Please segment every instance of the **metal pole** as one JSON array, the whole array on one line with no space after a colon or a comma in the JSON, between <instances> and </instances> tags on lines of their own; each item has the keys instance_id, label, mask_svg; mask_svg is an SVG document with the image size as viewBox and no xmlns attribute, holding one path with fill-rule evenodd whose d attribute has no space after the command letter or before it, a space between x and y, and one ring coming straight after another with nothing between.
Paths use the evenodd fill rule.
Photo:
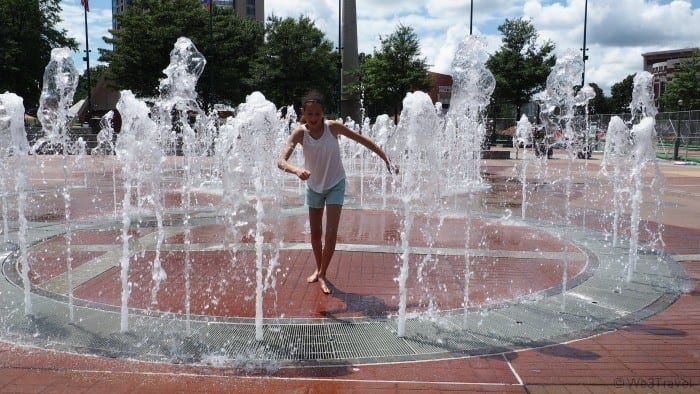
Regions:
<instances>
[{"instance_id":1,"label":"metal pole","mask_svg":"<svg viewBox=\"0 0 700 394\"><path fill-rule=\"evenodd\" d=\"M341 0L338 0L339 17L338 26L338 66L338 115L342 120L342 48L343 50L342 41L342 9Z\"/></svg>"},{"instance_id":2,"label":"metal pole","mask_svg":"<svg viewBox=\"0 0 700 394\"><path fill-rule=\"evenodd\" d=\"M473 0L471 0L470 5L470 27L469 34L472 35L473 17Z\"/></svg>"},{"instance_id":3,"label":"metal pole","mask_svg":"<svg viewBox=\"0 0 700 394\"><path fill-rule=\"evenodd\" d=\"M210 52L209 57L213 58L214 51L213 34L213 12L214 0L210 0L209 9L209 32L210 48ZM210 65L209 70L209 101L210 111L213 111L214 107L214 73L212 68Z\"/></svg>"},{"instance_id":4,"label":"metal pole","mask_svg":"<svg viewBox=\"0 0 700 394\"><path fill-rule=\"evenodd\" d=\"M85 51L86 55L84 59L86 62L86 67L87 89L87 103L88 119L88 123L90 120L92 115L91 92L90 62L89 61L89 38L88 34L87 13L87 7L83 7L84 9L85 39L86 37L86 47Z\"/></svg>"},{"instance_id":5,"label":"metal pole","mask_svg":"<svg viewBox=\"0 0 700 394\"><path fill-rule=\"evenodd\" d=\"M586 53L587 52L586 41L587 19L587 5L588 1L586 0L585 3L584 20L583 43L582 51L583 55L582 57L583 61L582 81L581 86L583 87L585 84L585 64L588 59L588 57Z\"/></svg>"},{"instance_id":6,"label":"metal pole","mask_svg":"<svg viewBox=\"0 0 700 394\"><path fill-rule=\"evenodd\" d=\"M678 100L678 110L677 123L676 138L674 142L673 159L677 161L678 159L679 161L679 150L681 139L681 129L680 131L681 123L681 108L683 104L683 100Z\"/></svg>"}]
</instances>

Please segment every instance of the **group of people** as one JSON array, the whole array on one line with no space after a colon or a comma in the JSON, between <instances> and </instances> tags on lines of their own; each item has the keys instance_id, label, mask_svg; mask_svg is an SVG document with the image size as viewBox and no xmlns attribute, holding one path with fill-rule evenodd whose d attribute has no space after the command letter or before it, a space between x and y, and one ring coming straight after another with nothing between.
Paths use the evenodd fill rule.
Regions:
<instances>
[{"instance_id":1,"label":"group of people","mask_svg":"<svg viewBox=\"0 0 700 394\"><path fill-rule=\"evenodd\" d=\"M361 144L379 156L386 164L387 169L391 174L399 171L392 165L385 152L371 139L350 129L340 122L326 119L322 95L314 90L302 97L300 124L291 133L278 160L278 167L285 172L293 174L307 183L305 201L308 206L311 244L317 268L307 279L307 283L319 283L322 292L330 295L331 289L326 274L335 250L338 230L346 187L346 176L340 154L339 137L343 136ZM298 167L288 161L297 145L303 145L304 167ZM326 226L324 235L323 228L323 219L324 209L326 213Z\"/></svg>"}]
</instances>

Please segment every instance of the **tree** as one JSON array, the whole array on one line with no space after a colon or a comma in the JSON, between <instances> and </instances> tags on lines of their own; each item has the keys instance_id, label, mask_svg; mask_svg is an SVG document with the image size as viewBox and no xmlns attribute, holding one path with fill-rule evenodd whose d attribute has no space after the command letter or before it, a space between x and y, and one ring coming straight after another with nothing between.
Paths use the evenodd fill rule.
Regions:
<instances>
[{"instance_id":1,"label":"tree","mask_svg":"<svg viewBox=\"0 0 700 394\"><path fill-rule=\"evenodd\" d=\"M402 25L399 25L394 33L384 38L380 37L381 47L370 56L364 55L360 57L359 77L358 83L353 86L353 90L364 93L364 106L370 116L374 116L384 113L392 113L396 121L402 108L402 101L408 92L418 90L428 90L432 84L427 67L426 59L421 57L420 45L413 28Z\"/></svg>"},{"instance_id":2,"label":"tree","mask_svg":"<svg viewBox=\"0 0 700 394\"><path fill-rule=\"evenodd\" d=\"M605 95L603 90L595 83L589 83L589 85L595 92L595 97L589 102L588 107L589 114L605 114L609 113L608 104L608 99Z\"/></svg>"},{"instance_id":3,"label":"tree","mask_svg":"<svg viewBox=\"0 0 700 394\"><path fill-rule=\"evenodd\" d=\"M666 85L666 88L660 98L660 107L664 110L673 110L677 111L691 109L696 109L700 108L700 83L698 76L700 69L700 59L695 58L685 60L680 63L673 76L673 80ZM682 100L682 104L679 104L679 100Z\"/></svg>"},{"instance_id":4,"label":"tree","mask_svg":"<svg viewBox=\"0 0 700 394\"><path fill-rule=\"evenodd\" d=\"M87 70L80 75L78 85L74 97L74 102L87 98ZM96 83L108 70L108 65L98 65L90 68L90 84L91 89L95 87Z\"/></svg>"},{"instance_id":5,"label":"tree","mask_svg":"<svg viewBox=\"0 0 700 394\"><path fill-rule=\"evenodd\" d=\"M301 98L309 89L316 89L326 97L326 111L333 111L335 100L331 100L337 85L337 65L338 55L333 49L333 45L308 17L300 16L298 20L291 18L284 19L272 15L267 20L265 37L266 43L251 66L250 85L255 86L271 101L279 106L293 104L299 108Z\"/></svg>"},{"instance_id":6,"label":"tree","mask_svg":"<svg viewBox=\"0 0 700 394\"><path fill-rule=\"evenodd\" d=\"M169 64L169 54L178 38L182 36L189 38L200 51L205 47L208 22L208 12L198 0L134 0L122 14L116 15L116 20L121 28L117 30L109 30L113 38L105 37L105 42L112 45L114 49L99 49L101 62L109 63L109 77L114 80L120 89L129 89L139 96L156 96L158 92L159 80L165 76L161 72Z\"/></svg>"},{"instance_id":7,"label":"tree","mask_svg":"<svg viewBox=\"0 0 700 394\"><path fill-rule=\"evenodd\" d=\"M36 1L14 0L2 0L0 4L0 92L10 91L24 98L25 109L37 108L43 80L44 69L50 60L50 53L53 48L64 47L76 50L78 45L75 39L67 37L67 31L54 28L61 20L59 16L61 9L59 0L40 0Z\"/></svg>"},{"instance_id":8,"label":"tree","mask_svg":"<svg viewBox=\"0 0 700 394\"><path fill-rule=\"evenodd\" d=\"M253 88L242 82L248 77L250 64L263 44L263 25L256 21L238 18L233 8L224 9L216 8L212 11L212 40L209 33L210 14L200 0L134 0L123 14L116 16L120 30L111 30L113 38L105 38L105 42L113 45L114 50L100 49L100 60L109 63L109 76L120 89L129 89L139 96L154 96L158 94L159 80L165 77L162 72L169 64L169 54L178 38L188 37L207 60L207 64L197 86L198 95L208 104L214 101L232 104L240 102Z\"/></svg>"},{"instance_id":9,"label":"tree","mask_svg":"<svg viewBox=\"0 0 700 394\"><path fill-rule=\"evenodd\" d=\"M205 55L208 62L199 84L206 92L212 87L212 97L208 101L235 105L244 101L246 96L256 90L255 86L248 83L251 72L251 65L264 45L264 24L256 20L236 17L234 8L222 9L216 8L213 17L213 47L207 40Z\"/></svg>"},{"instance_id":10,"label":"tree","mask_svg":"<svg viewBox=\"0 0 700 394\"><path fill-rule=\"evenodd\" d=\"M611 90L611 95L609 109L614 113L630 113L630 109L629 106L632 100L634 74L630 74L622 80L622 81L612 85Z\"/></svg>"},{"instance_id":11,"label":"tree","mask_svg":"<svg viewBox=\"0 0 700 394\"><path fill-rule=\"evenodd\" d=\"M508 19L497 28L503 35L501 48L489 57L486 64L496 80L496 87L492 96L492 101L499 104L505 104L514 107L516 120L520 118L520 109L524 104L528 103L533 95L545 88L547 78L556 62L556 57L553 53L555 46L550 40L544 42L540 47L537 43L538 34L531 22L522 18ZM500 112L500 108L490 106L489 113L493 117Z\"/></svg>"}]
</instances>

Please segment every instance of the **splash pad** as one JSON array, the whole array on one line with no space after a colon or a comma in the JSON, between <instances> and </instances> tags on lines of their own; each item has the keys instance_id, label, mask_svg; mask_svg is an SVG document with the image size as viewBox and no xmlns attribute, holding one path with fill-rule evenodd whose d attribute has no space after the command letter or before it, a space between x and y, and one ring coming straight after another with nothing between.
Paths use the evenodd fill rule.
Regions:
<instances>
[{"instance_id":1,"label":"splash pad","mask_svg":"<svg viewBox=\"0 0 700 394\"><path fill-rule=\"evenodd\" d=\"M147 360L225 365L370 363L496 353L582 338L640 320L666 307L678 296L683 273L661 253L639 253L630 269L630 248L623 239L612 243L607 228L592 229L575 223L576 209L569 203L580 190L571 183L570 166L565 177L570 183L544 185L565 196L564 213L553 220L551 215L536 215L545 193L518 188L529 194L527 213L516 221L507 208L513 199L493 192L508 186L508 178L482 180L476 158L484 130L478 114L483 73L464 79L464 105L455 105L461 111L444 119L431 113L418 95L405 103L408 121L394 130L376 129L376 140L386 132L385 145L403 172L399 178L389 179L364 154L344 145L346 167L350 170L347 199L330 277L334 294L326 296L303 279L314 268L298 180L261 175L278 152L285 133L266 134L278 117L259 96L240 107L240 115L220 128L213 152L209 142L196 139L209 130L203 117L195 123L178 123L164 110L150 124L142 106L123 107L122 116L131 120L123 135L150 143L131 151L117 139L117 156L30 156L25 207L14 223L10 214L1 283L3 339L61 350ZM186 87L191 85L160 84L166 95L156 108L197 110ZM452 146L469 147L452 152L437 144L419 148L409 142L424 128L426 118ZM430 177L423 171L446 157L466 165L443 167L448 177ZM166 134L177 128L182 138L182 156L167 154L176 144ZM198 76L202 68L186 68L180 77ZM143 163L149 152L162 153L164 158ZM480 63L455 66L468 71L479 70ZM236 153L242 142L257 148ZM174 96L168 86L186 86ZM59 133L50 141L67 144ZM29 225L23 234L20 225L24 216ZM250 132L252 125L263 125L258 134ZM501 202L486 209L490 198ZM254 163L249 173L240 165ZM176 66L166 76L178 75ZM10 206L20 197L9 196Z\"/></svg>"}]
</instances>

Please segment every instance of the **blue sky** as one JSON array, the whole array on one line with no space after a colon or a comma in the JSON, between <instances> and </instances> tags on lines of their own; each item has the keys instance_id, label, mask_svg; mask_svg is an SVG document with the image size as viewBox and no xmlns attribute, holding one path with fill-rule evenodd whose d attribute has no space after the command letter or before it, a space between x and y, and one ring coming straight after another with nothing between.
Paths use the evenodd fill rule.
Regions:
<instances>
[{"instance_id":1,"label":"blue sky","mask_svg":"<svg viewBox=\"0 0 700 394\"><path fill-rule=\"evenodd\" d=\"M642 63L641 53L661 50L700 46L700 0L588 0L587 45L590 56L586 66L586 81L598 83L608 94L611 85L640 70ZM448 73L456 45L469 33L469 20L470 0L357 0L359 51L371 53L379 44L379 37L391 34L400 23L414 28L421 42L422 53L433 71ZM542 40L549 39L555 44L557 53L580 52L583 39L584 0L555 1L549 0L474 0L473 32L483 37L487 43L487 52L497 51L502 37L496 28L506 19L522 17L530 19L538 31ZM337 41L338 21L338 0L265 0L265 16L273 14L282 17L309 16L332 41ZM97 47L107 47L102 39L111 27L111 0L91 0L88 16L88 27L90 35L91 65L98 64ZM84 21L80 0L64 0L61 26L80 42L82 51L85 47ZM83 53L76 53L74 59L79 70L84 70Z\"/></svg>"}]
</instances>

